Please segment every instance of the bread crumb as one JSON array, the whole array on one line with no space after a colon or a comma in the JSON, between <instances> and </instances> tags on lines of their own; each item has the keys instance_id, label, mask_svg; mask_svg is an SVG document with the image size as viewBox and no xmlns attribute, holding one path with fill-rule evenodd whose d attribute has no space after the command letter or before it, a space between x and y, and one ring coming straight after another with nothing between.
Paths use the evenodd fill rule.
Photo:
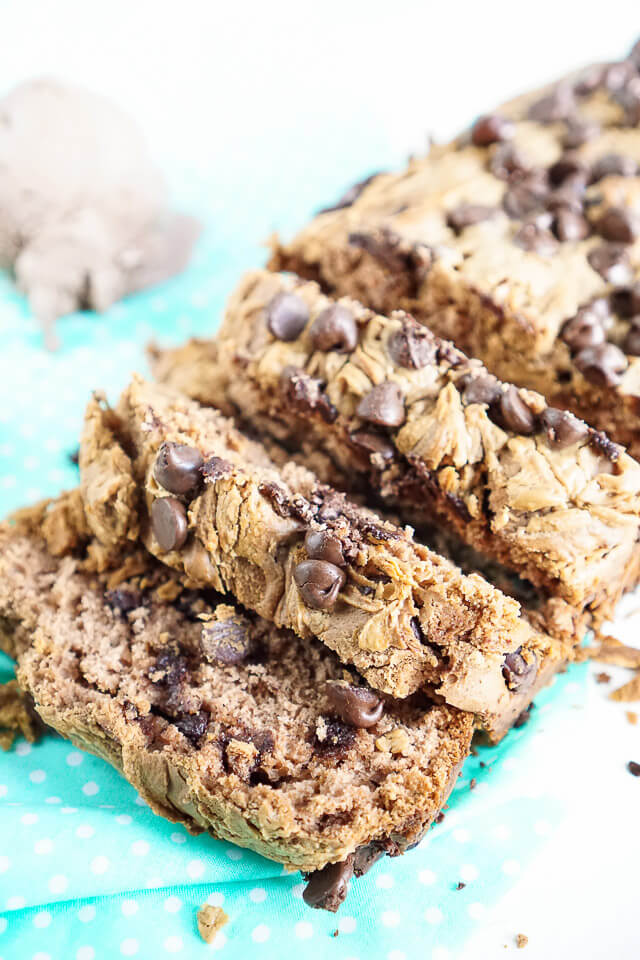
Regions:
<instances>
[{"instance_id":1,"label":"bread crumb","mask_svg":"<svg viewBox=\"0 0 640 960\"><path fill-rule=\"evenodd\" d=\"M29 709L28 702L20 689L16 680L12 680L0 685L0 747L4 750L9 750L16 735L20 733L30 742L36 742L43 728L41 721L34 711Z\"/></svg>"},{"instance_id":2,"label":"bread crumb","mask_svg":"<svg viewBox=\"0 0 640 960\"><path fill-rule=\"evenodd\" d=\"M519 949L525 948L528 943L528 937L520 932L516 937L516 944Z\"/></svg>"},{"instance_id":3,"label":"bread crumb","mask_svg":"<svg viewBox=\"0 0 640 960\"><path fill-rule=\"evenodd\" d=\"M611 677L608 673L604 672L599 672L595 678L597 683L604 684L610 682Z\"/></svg>"},{"instance_id":4,"label":"bread crumb","mask_svg":"<svg viewBox=\"0 0 640 960\"><path fill-rule=\"evenodd\" d=\"M640 671L633 676L633 678L621 687L617 689L610 694L610 699L620 702L632 702L640 700Z\"/></svg>"},{"instance_id":5,"label":"bread crumb","mask_svg":"<svg viewBox=\"0 0 640 960\"><path fill-rule=\"evenodd\" d=\"M209 944L214 941L218 932L229 920L228 915L219 907L204 903L199 909L197 913L197 924L200 935L205 942Z\"/></svg>"},{"instance_id":6,"label":"bread crumb","mask_svg":"<svg viewBox=\"0 0 640 960\"><path fill-rule=\"evenodd\" d=\"M626 713L626 718L630 725L637 725L638 721L638 715L635 711L628 710Z\"/></svg>"},{"instance_id":7,"label":"bread crumb","mask_svg":"<svg viewBox=\"0 0 640 960\"><path fill-rule=\"evenodd\" d=\"M376 749L383 752L388 750L393 754L408 755L410 744L410 740L405 730L401 728L395 728L388 733L378 738L375 742Z\"/></svg>"}]
</instances>

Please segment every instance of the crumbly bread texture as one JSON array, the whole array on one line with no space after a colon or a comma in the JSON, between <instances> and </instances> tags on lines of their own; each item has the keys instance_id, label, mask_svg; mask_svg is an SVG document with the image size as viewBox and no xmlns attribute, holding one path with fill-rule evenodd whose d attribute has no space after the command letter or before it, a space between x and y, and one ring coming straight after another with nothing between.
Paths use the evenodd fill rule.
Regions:
<instances>
[{"instance_id":1,"label":"crumbly bread texture","mask_svg":"<svg viewBox=\"0 0 640 960\"><path fill-rule=\"evenodd\" d=\"M597 65L503 106L448 145L434 147L426 157L414 158L403 172L377 175L356 186L332 208L320 213L290 244L276 245L270 266L317 279L327 291L354 296L384 314L402 307L485 363L501 379L539 391L555 406L569 408L640 456L640 232L640 50L639 46L621 63Z\"/></svg>"},{"instance_id":2,"label":"crumbly bread texture","mask_svg":"<svg viewBox=\"0 0 640 960\"><path fill-rule=\"evenodd\" d=\"M290 628L303 638L317 638L358 669L372 687L401 698L426 687L452 705L474 713L494 738L501 736L529 702L539 684L568 657L569 647L530 625L516 600L503 594L477 574L466 576L446 559L416 542L409 533L319 483L312 473L292 462L277 470L260 444L247 438L218 411L201 406L169 388L134 379L113 411L96 398L88 406L80 453L81 485L87 520L93 534L111 549L139 538L150 552L181 573L187 586L229 592L245 605L278 626ZM163 477L162 469L175 446L199 458L196 486L183 496L175 493L185 475ZM505 657L516 656L522 677L511 677Z\"/></svg>"},{"instance_id":3,"label":"crumbly bread texture","mask_svg":"<svg viewBox=\"0 0 640 960\"><path fill-rule=\"evenodd\" d=\"M322 294L316 283L256 270L245 277L230 300L221 329L213 342L195 340L155 359L155 374L162 380L205 403L213 404L263 430L341 487L367 490L419 528L439 518L466 543L517 572L546 594L587 613L597 623L610 616L618 599L638 579L640 511L640 466L615 444L568 413L550 409L541 395L498 382L478 361L471 360L400 311L386 318L345 297L336 303ZM285 339L271 317L286 296L291 314L297 302L306 320L296 336ZM559 601L546 611L556 630L574 629L571 611ZM389 390L396 407L365 408L379 390Z\"/></svg>"},{"instance_id":4,"label":"crumbly bread texture","mask_svg":"<svg viewBox=\"0 0 640 960\"><path fill-rule=\"evenodd\" d=\"M137 546L120 553L117 566L98 572L86 540L64 556L54 558L46 546L40 516L34 514L0 530L0 609L5 627L1 645L19 653L17 674L21 688L32 695L38 712L45 722L80 747L106 759L124 774L156 812L196 833L205 830L295 868L314 871L366 847L369 854L399 853L419 840L447 798L470 747L473 718L447 706L433 705L420 694L402 701L386 700L380 720L368 729L358 729L337 717L326 689L328 680L359 680L321 643L302 640L220 600L213 593L185 591L176 574ZM245 657L229 657L228 647L211 641L242 637ZM26 624L31 643L11 643L10 630L22 631ZM58 503L46 507L47 516L57 513Z\"/></svg>"}]
</instances>

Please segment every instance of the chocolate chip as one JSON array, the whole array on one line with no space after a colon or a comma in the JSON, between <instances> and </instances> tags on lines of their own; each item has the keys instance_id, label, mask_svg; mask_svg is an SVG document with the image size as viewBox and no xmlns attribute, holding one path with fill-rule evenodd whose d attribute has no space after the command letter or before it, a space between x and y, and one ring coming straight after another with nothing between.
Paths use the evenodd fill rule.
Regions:
<instances>
[{"instance_id":1,"label":"chocolate chip","mask_svg":"<svg viewBox=\"0 0 640 960\"><path fill-rule=\"evenodd\" d=\"M632 277L631 268L626 249L622 244L604 243L590 251L587 257L590 266L606 281L617 286L623 286L628 285Z\"/></svg>"},{"instance_id":2,"label":"chocolate chip","mask_svg":"<svg viewBox=\"0 0 640 960\"><path fill-rule=\"evenodd\" d=\"M334 607L338 594L346 580L345 572L335 565L324 560L308 559L298 563L294 570L294 578L303 599L307 605L316 609L326 610Z\"/></svg>"},{"instance_id":3,"label":"chocolate chip","mask_svg":"<svg viewBox=\"0 0 640 960\"><path fill-rule=\"evenodd\" d=\"M268 330L279 340L289 342L296 340L308 322L309 312L307 305L300 297L292 293L282 291L275 295L266 308Z\"/></svg>"},{"instance_id":4,"label":"chocolate chip","mask_svg":"<svg viewBox=\"0 0 640 960\"><path fill-rule=\"evenodd\" d=\"M195 495L202 481L201 469L203 465L203 457L195 447L183 444L166 442L161 446L156 458L154 469L154 476L157 482L166 490L175 494L190 496Z\"/></svg>"},{"instance_id":5,"label":"chocolate chip","mask_svg":"<svg viewBox=\"0 0 640 960\"><path fill-rule=\"evenodd\" d=\"M334 205L320 209L318 213L324 213L331 212L349 207L356 201L363 191L376 177L380 175L380 170L351 186L338 201Z\"/></svg>"},{"instance_id":6,"label":"chocolate chip","mask_svg":"<svg viewBox=\"0 0 640 960\"><path fill-rule=\"evenodd\" d=\"M310 331L310 338L314 349L321 350L326 352L334 350L341 353L348 353L354 350L358 342L358 333L355 319L352 312L345 306L341 304L333 304L322 311L313 322Z\"/></svg>"},{"instance_id":7,"label":"chocolate chip","mask_svg":"<svg viewBox=\"0 0 640 960\"><path fill-rule=\"evenodd\" d=\"M571 413L552 407L547 407L540 417L541 423L546 432L550 445L558 449L563 449L586 438L588 434L588 427Z\"/></svg>"},{"instance_id":8,"label":"chocolate chip","mask_svg":"<svg viewBox=\"0 0 640 960\"><path fill-rule=\"evenodd\" d=\"M405 420L405 414L404 401L401 390L398 384L390 381L386 381L373 387L371 391L361 399L356 409L356 414L362 419L381 426L392 427L400 426Z\"/></svg>"},{"instance_id":9,"label":"chocolate chip","mask_svg":"<svg viewBox=\"0 0 640 960\"><path fill-rule=\"evenodd\" d=\"M568 152L555 162L548 169L548 178L552 186L557 187L561 185L569 178L579 174L586 184L587 172L583 162L574 154Z\"/></svg>"},{"instance_id":10,"label":"chocolate chip","mask_svg":"<svg viewBox=\"0 0 640 960\"><path fill-rule=\"evenodd\" d=\"M532 435L535 431L535 417L531 410L521 398L516 386L510 385L502 394L498 403L497 416L501 426L521 435Z\"/></svg>"},{"instance_id":11,"label":"chocolate chip","mask_svg":"<svg viewBox=\"0 0 640 960\"><path fill-rule=\"evenodd\" d=\"M598 159L591 167L591 181L596 182L608 176L613 176L632 177L637 175L638 171L638 164L629 156L617 154L607 154Z\"/></svg>"},{"instance_id":12,"label":"chocolate chip","mask_svg":"<svg viewBox=\"0 0 640 960\"><path fill-rule=\"evenodd\" d=\"M628 318L640 314L640 281L631 286L622 287L612 292L611 301L614 311L622 317Z\"/></svg>"},{"instance_id":13,"label":"chocolate chip","mask_svg":"<svg viewBox=\"0 0 640 960\"><path fill-rule=\"evenodd\" d=\"M340 681L327 681L326 685L327 695L332 706L343 720L358 728L366 729L375 725L381 718L384 708L384 703L374 692L367 688L359 687Z\"/></svg>"},{"instance_id":14,"label":"chocolate chip","mask_svg":"<svg viewBox=\"0 0 640 960\"><path fill-rule=\"evenodd\" d=\"M138 608L142 605L142 593L138 590L133 590L120 587L112 590L107 590L104 595L105 601L111 609L116 610L125 615L130 612Z\"/></svg>"},{"instance_id":15,"label":"chocolate chip","mask_svg":"<svg viewBox=\"0 0 640 960\"><path fill-rule=\"evenodd\" d=\"M158 685L168 688L178 687L182 683L188 672L187 659L172 648L167 648L160 651L157 656L155 663L149 671L148 676L152 683Z\"/></svg>"},{"instance_id":16,"label":"chocolate chip","mask_svg":"<svg viewBox=\"0 0 640 960\"><path fill-rule=\"evenodd\" d=\"M623 208L612 207L605 211L595 224L595 231L607 240L619 243L633 243L640 234L640 218L631 211Z\"/></svg>"},{"instance_id":17,"label":"chocolate chip","mask_svg":"<svg viewBox=\"0 0 640 960\"><path fill-rule=\"evenodd\" d=\"M586 178L580 174L575 174L565 180L563 184L555 188L549 192L546 198L546 206L549 211L557 211L564 208L569 209L578 214L582 214L584 206L584 195L586 187Z\"/></svg>"},{"instance_id":18,"label":"chocolate chip","mask_svg":"<svg viewBox=\"0 0 640 960\"><path fill-rule=\"evenodd\" d=\"M209 663L217 663L227 665L237 664L245 660L251 651L252 646L251 639L247 623L233 618L206 621L202 627L200 645L203 656Z\"/></svg>"},{"instance_id":19,"label":"chocolate chip","mask_svg":"<svg viewBox=\"0 0 640 960\"><path fill-rule=\"evenodd\" d=\"M604 432L591 429L589 438L590 444L597 449L599 453L606 457L610 462L614 463L619 459L621 448L616 445Z\"/></svg>"},{"instance_id":20,"label":"chocolate chip","mask_svg":"<svg viewBox=\"0 0 640 960\"><path fill-rule=\"evenodd\" d=\"M201 469L201 472L205 482L214 482L221 477L230 474L233 470L233 465L227 460L216 456L212 456L206 461Z\"/></svg>"},{"instance_id":21,"label":"chocolate chip","mask_svg":"<svg viewBox=\"0 0 640 960\"><path fill-rule=\"evenodd\" d=\"M571 88L565 84L558 84L553 91L532 104L528 111L529 119L541 123L550 123L565 119L572 114L575 108L575 101Z\"/></svg>"},{"instance_id":22,"label":"chocolate chip","mask_svg":"<svg viewBox=\"0 0 640 960\"><path fill-rule=\"evenodd\" d=\"M458 234L467 227L477 224L491 218L496 214L496 207L476 204L463 204L448 212L446 221L448 226Z\"/></svg>"},{"instance_id":23,"label":"chocolate chip","mask_svg":"<svg viewBox=\"0 0 640 960\"><path fill-rule=\"evenodd\" d=\"M526 181L510 187L505 193L502 202L503 207L508 216L514 219L525 219L531 214L544 209L546 196L546 191L537 184L532 185Z\"/></svg>"},{"instance_id":24,"label":"chocolate chip","mask_svg":"<svg viewBox=\"0 0 640 960\"><path fill-rule=\"evenodd\" d=\"M556 212L553 224L553 231L556 237L562 242L577 242L586 238L590 232L590 225L586 218L578 213L570 209L562 208Z\"/></svg>"},{"instance_id":25,"label":"chocolate chip","mask_svg":"<svg viewBox=\"0 0 640 960\"><path fill-rule=\"evenodd\" d=\"M320 737L317 730L314 740L314 748L319 755L336 755L344 753L353 747L356 739L356 730L353 725L344 723L340 718L323 718L322 736Z\"/></svg>"},{"instance_id":26,"label":"chocolate chip","mask_svg":"<svg viewBox=\"0 0 640 960\"><path fill-rule=\"evenodd\" d=\"M187 520L185 507L180 501L172 497L155 499L151 508L151 525L153 533L162 551L166 552L178 549L185 543L187 536Z\"/></svg>"},{"instance_id":27,"label":"chocolate chip","mask_svg":"<svg viewBox=\"0 0 640 960\"><path fill-rule=\"evenodd\" d=\"M387 351L393 363L407 369L423 369L427 364L435 362L436 348L433 336L429 330L419 325L411 318L407 318L402 324L401 328L395 331L389 338L387 346Z\"/></svg>"},{"instance_id":28,"label":"chocolate chip","mask_svg":"<svg viewBox=\"0 0 640 960\"><path fill-rule=\"evenodd\" d=\"M303 899L308 906L318 909L324 909L335 913L346 898L349 882L353 876L354 866L354 858L351 854L346 860L338 863L329 864L322 869L309 875L307 885L303 892Z\"/></svg>"},{"instance_id":29,"label":"chocolate chip","mask_svg":"<svg viewBox=\"0 0 640 960\"><path fill-rule=\"evenodd\" d=\"M636 318L638 322L633 324L627 334L623 345L625 353L634 356L640 356L640 316Z\"/></svg>"},{"instance_id":30,"label":"chocolate chip","mask_svg":"<svg viewBox=\"0 0 640 960\"><path fill-rule=\"evenodd\" d=\"M547 230L533 223L526 223L517 231L513 238L513 242L523 249L529 252L533 252L541 256L549 256L556 252L557 248L557 242L551 233Z\"/></svg>"},{"instance_id":31,"label":"chocolate chip","mask_svg":"<svg viewBox=\"0 0 640 960\"><path fill-rule=\"evenodd\" d=\"M495 377L486 374L482 374L475 376L469 374L460 380L463 388L462 396L465 403L470 404L478 403L490 405L496 401L501 395L500 385Z\"/></svg>"},{"instance_id":32,"label":"chocolate chip","mask_svg":"<svg viewBox=\"0 0 640 960\"><path fill-rule=\"evenodd\" d=\"M472 143L476 146L483 147L498 142L504 141L509 139L513 136L514 128L513 122L498 114L481 116L473 126L471 132L471 137Z\"/></svg>"},{"instance_id":33,"label":"chocolate chip","mask_svg":"<svg viewBox=\"0 0 640 960\"><path fill-rule=\"evenodd\" d=\"M204 709L194 714L185 713L171 720L181 733L196 747L208 728L209 715Z\"/></svg>"},{"instance_id":34,"label":"chocolate chip","mask_svg":"<svg viewBox=\"0 0 640 960\"><path fill-rule=\"evenodd\" d=\"M588 142L596 138L600 132L600 126L595 122L586 117L576 116L571 116L566 119L566 131L563 138L563 144L566 148L571 149L579 147Z\"/></svg>"},{"instance_id":35,"label":"chocolate chip","mask_svg":"<svg viewBox=\"0 0 640 960\"><path fill-rule=\"evenodd\" d=\"M629 761L627 765L628 771L635 777L640 777L640 763L633 761Z\"/></svg>"},{"instance_id":36,"label":"chocolate chip","mask_svg":"<svg viewBox=\"0 0 640 960\"><path fill-rule=\"evenodd\" d=\"M324 382L307 374L303 369L288 365L283 370L281 376L281 385L288 401L295 409L303 413L318 412L325 422L332 423L337 419L338 412L324 391Z\"/></svg>"},{"instance_id":37,"label":"chocolate chip","mask_svg":"<svg viewBox=\"0 0 640 960\"><path fill-rule=\"evenodd\" d=\"M561 333L561 338L572 350L577 351L603 343L605 339L605 331L603 321L598 312L588 305L579 309L575 316L564 323Z\"/></svg>"},{"instance_id":38,"label":"chocolate chip","mask_svg":"<svg viewBox=\"0 0 640 960\"><path fill-rule=\"evenodd\" d=\"M329 563L339 567L345 566L346 563L343 551L343 546L339 538L327 531L317 530L309 530L306 535L304 543L307 554L311 559L323 560Z\"/></svg>"},{"instance_id":39,"label":"chocolate chip","mask_svg":"<svg viewBox=\"0 0 640 960\"><path fill-rule=\"evenodd\" d=\"M387 439L377 434L362 430L354 432L349 436L352 443L368 452L372 461L377 461L383 463L391 461L395 455L395 448Z\"/></svg>"},{"instance_id":40,"label":"chocolate chip","mask_svg":"<svg viewBox=\"0 0 640 960\"><path fill-rule=\"evenodd\" d=\"M583 349L576 355L575 360L576 367L580 370L588 381L600 387L613 387L620 383L621 377L627 367L627 360L624 354L616 345L607 342L596 346Z\"/></svg>"},{"instance_id":41,"label":"chocolate chip","mask_svg":"<svg viewBox=\"0 0 640 960\"><path fill-rule=\"evenodd\" d=\"M359 878L366 874L377 861L383 856L385 852L381 845L375 842L358 847L355 852L354 857L354 875Z\"/></svg>"},{"instance_id":42,"label":"chocolate chip","mask_svg":"<svg viewBox=\"0 0 640 960\"><path fill-rule=\"evenodd\" d=\"M503 143L496 147L489 161L488 167L491 173L499 179L507 181L519 176L524 175L528 168L523 156L511 143Z\"/></svg>"}]
</instances>

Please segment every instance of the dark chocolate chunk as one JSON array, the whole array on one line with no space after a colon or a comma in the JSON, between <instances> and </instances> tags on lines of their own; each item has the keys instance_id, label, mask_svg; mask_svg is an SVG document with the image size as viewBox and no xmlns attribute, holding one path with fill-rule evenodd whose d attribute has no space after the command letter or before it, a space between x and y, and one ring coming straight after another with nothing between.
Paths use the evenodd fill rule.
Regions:
<instances>
[{"instance_id":1,"label":"dark chocolate chunk","mask_svg":"<svg viewBox=\"0 0 640 960\"><path fill-rule=\"evenodd\" d=\"M104 597L106 602L111 608L125 615L141 606L143 601L141 592L136 589L130 589L119 587L114 589L105 591Z\"/></svg>"},{"instance_id":2,"label":"dark chocolate chunk","mask_svg":"<svg viewBox=\"0 0 640 960\"><path fill-rule=\"evenodd\" d=\"M603 243L590 251L587 257L590 266L606 281L617 286L625 286L629 284L632 278L632 272L625 246L620 244L608 243Z\"/></svg>"},{"instance_id":3,"label":"dark chocolate chunk","mask_svg":"<svg viewBox=\"0 0 640 960\"><path fill-rule=\"evenodd\" d=\"M173 497L155 499L151 508L151 524L153 533L161 550L166 552L178 549L184 545L187 537L187 519L185 507L180 501Z\"/></svg>"},{"instance_id":4,"label":"dark chocolate chunk","mask_svg":"<svg viewBox=\"0 0 640 960\"><path fill-rule=\"evenodd\" d=\"M531 662L527 662L521 654L521 647L516 650L506 654L502 671L503 676L510 690L517 692L521 692L527 689L533 684L537 671L537 661L535 656Z\"/></svg>"},{"instance_id":5,"label":"dark chocolate chunk","mask_svg":"<svg viewBox=\"0 0 640 960\"><path fill-rule=\"evenodd\" d=\"M387 345L388 353L394 364L407 369L422 369L428 364L434 362L436 354L436 347L433 335L427 328L423 327L411 318L407 318L402 324L401 328L395 331L390 337Z\"/></svg>"},{"instance_id":6,"label":"dark chocolate chunk","mask_svg":"<svg viewBox=\"0 0 640 960\"><path fill-rule=\"evenodd\" d=\"M223 476L227 475L233 471L233 465L225 459L214 456L208 459L201 468L201 472L205 482L213 482Z\"/></svg>"},{"instance_id":7,"label":"dark chocolate chunk","mask_svg":"<svg viewBox=\"0 0 640 960\"><path fill-rule=\"evenodd\" d=\"M342 353L348 353L354 350L358 342L358 334L356 322L352 312L344 305L338 303L325 308L314 320L310 329L310 338L314 349L325 351L336 351Z\"/></svg>"},{"instance_id":8,"label":"dark chocolate chunk","mask_svg":"<svg viewBox=\"0 0 640 960\"><path fill-rule=\"evenodd\" d=\"M523 176L528 169L527 164L520 152L510 143L501 143L494 150L488 165L490 171L493 175L502 180L509 181L517 177Z\"/></svg>"},{"instance_id":9,"label":"dark chocolate chunk","mask_svg":"<svg viewBox=\"0 0 640 960\"><path fill-rule=\"evenodd\" d=\"M496 212L497 207L474 204L463 204L448 212L446 221L448 226L457 233L461 232L467 227L477 224L493 217Z\"/></svg>"},{"instance_id":10,"label":"dark chocolate chunk","mask_svg":"<svg viewBox=\"0 0 640 960\"><path fill-rule=\"evenodd\" d=\"M633 776L638 777L640 776L640 763L633 761L629 761L627 765L627 769Z\"/></svg>"},{"instance_id":11,"label":"dark chocolate chunk","mask_svg":"<svg viewBox=\"0 0 640 960\"><path fill-rule=\"evenodd\" d=\"M605 331L602 315L590 305L588 305L579 309L574 317L565 322L561 332L561 338L574 352L589 347L597 346L605 341Z\"/></svg>"},{"instance_id":12,"label":"dark chocolate chunk","mask_svg":"<svg viewBox=\"0 0 640 960\"><path fill-rule=\"evenodd\" d=\"M481 147L488 146L494 143L504 141L509 139L513 136L514 128L513 122L498 114L481 116L473 126L471 132L471 138L473 145Z\"/></svg>"},{"instance_id":13,"label":"dark chocolate chunk","mask_svg":"<svg viewBox=\"0 0 640 960\"><path fill-rule=\"evenodd\" d=\"M555 215L553 223L553 234L562 242L577 242L586 238L590 232L590 224L586 218L573 210L565 208L559 208Z\"/></svg>"},{"instance_id":14,"label":"dark chocolate chunk","mask_svg":"<svg viewBox=\"0 0 640 960\"><path fill-rule=\"evenodd\" d=\"M496 401L501 395L500 385L496 378L488 374L482 374L475 376L468 374L459 381L462 386L462 394L464 402L468 404L480 403L490 405Z\"/></svg>"},{"instance_id":15,"label":"dark chocolate chunk","mask_svg":"<svg viewBox=\"0 0 640 960\"><path fill-rule=\"evenodd\" d=\"M546 432L550 445L558 449L563 449L586 438L589 432L588 427L580 420L572 414L566 411L551 407L547 407L540 417L541 423Z\"/></svg>"},{"instance_id":16,"label":"dark chocolate chunk","mask_svg":"<svg viewBox=\"0 0 640 960\"><path fill-rule=\"evenodd\" d=\"M345 572L335 565L323 560L310 559L299 562L294 570L294 579L299 588L301 596L307 605L317 609L327 610L333 607L338 595L346 580Z\"/></svg>"},{"instance_id":17,"label":"dark chocolate chunk","mask_svg":"<svg viewBox=\"0 0 640 960\"><path fill-rule=\"evenodd\" d=\"M605 211L595 224L595 229L598 234L607 240L619 243L633 243L640 234L640 218L631 211L624 208L612 207Z\"/></svg>"},{"instance_id":18,"label":"dark chocolate chunk","mask_svg":"<svg viewBox=\"0 0 640 960\"><path fill-rule=\"evenodd\" d=\"M596 138L600 132L600 126L595 122L586 117L575 115L566 118L566 131L563 138L563 144L566 148L571 149L579 147L588 142Z\"/></svg>"},{"instance_id":19,"label":"dark chocolate chunk","mask_svg":"<svg viewBox=\"0 0 640 960\"><path fill-rule=\"evenodd\" d=\"M631 286L625 286L615 290L611 295L611 304L614 311L622 317L628 318L640 314L640 281Z\"/></svg>"},{"instance_id":20,"label":"dark chocolate chunk","mask_svg":"<svg viewBox=\"0 0 640 960\"><path fill-rule=\"evenodd\" d=\"M377 434L364 430L354 432L349 436L352 443L368 452L372 460L378 460L384 462L392 460L395 454L395 448L387 439Z\"/></svg>"},{"instance_id":21,"label":"dark chocolate chunk","mask_svg":"<svg viewBox=\"0 0 640 960\"><path fill-rule=\"evenodd\" d=\"M306 325L309 319L309 310L305 302L298 295L282 291L275 295L266 308L267 326L271 333L279 340L289 342L296 340Z\"/></svg>"},{"instance_id":22,"label":"dark chocolate chunk","mask_svg":"<svg viewBox=\"0 0 640 960\"><path fill-rule=\"evenodd\" d=\"M596 182L608 176L618 176L629 177L636 176L638 172L638 164L629 156L617 154L607 154L598 159L591 167L591 181Z\"/></svg>"},{"instance_id":23,"label":"dark chocolate chunk","mask_svg":"<svg viewBox=\"0 0 640 960\"><path fill-rule=\"evenodd\" d=\"M181 733L196 747L208 728L209 715L205 710L201 710L197 713L193 714L185 713L171 720Z\"/></svg>"},{"instance_id":24,"label":"dark chocolate chunk","mask_svg":"<svg viewBox=\"0 0 640 960\"><path fill-rule=\"evenodd\" d=\"M248 623L235 618L206 621L202 627L200 645L203 656L208 662L229 665L237 664L245 660L251 651L252 646Z\"/></svg>"},{"instance_id":25,"label":"dark chocolate chunk","mask_svg":"<svg viewBox=\"0 0 640 960\"><path fill-rule=\"evenodd\" d=\"M332 706L343 720L358 728L366 729L376 724L381 718L384 708L384 704L380 697L368 688L355 686L341 681L327 681L326 688L328 697Z\"/></svg>"},{"instance_id":26,"label":"dark chocolate chunk","mask_svg":"<svg viewBox=\"0 0 640 960\"><path fill-rule=\"evenodd\" d=\"M565 119L574 113L575 103L573 92L569 85L560 82L551 92L532 104L529 109L528 114L529 119L541 123L550 123Z\"/></svg>"},{"instance_id":27,"label":"dark chocolate chunk","mask_svg":"<svg viewBox=\"0 0 640 960\"><path fill-rule=\"evenodd\" d=\"M534 414L521 398L516 386L510 385L502 394L498 403L497 418L503 427L521 435L532 435L535 431L536 424Z\"/></svg>"},{"instance_id":28,"label":"dark chocolate chunk","mask_svg":"<svg viewBox=\"0 0 640 960\"><path fill-rule=\"evenodd\" d=\"M281 375L281 385L287 399L295 409L303 413L318 412L326 423L334 423L339 413L324 391L324 385L322 381L309 375L302 369L288 365L284 368Z\"/></svg>"},{"instance_id":29,"label":"dark chocolate chunk","mask_svg":"<svg viewBox=\"0 0 640 960\"><path fill-rule=\"evenodd\" d=\"M154 476L157 482L166 490L175 494L189 496L195 495L202 481L201 469L204 461L200 451L190 445L168 442L164 442L157 455L154 467Z\"/></svg>"},{"instance_id":30,"label":"dark chocolate chunk","mask_svg":"<svg viewBox=\"0 0 640 960\"><path fill-rule=\"evenodd\" d=\"M535 223L526 223L513 235L513 241L516 245L529 252L535 253L541 256L549 256L555 253L557 249L557 242L552 233L543 227Z\"/></svg>"},{"instance_id":31,"label":"dark chocolate chunk","mask_svg":"<svg viewBox=\"0 0 640 960\"><path fill-rule=\"evenodd\" d=\"M347 751L354 745L356 738L356 729L353 725L344 723L340 718L323 718L324 726L322 738L319 737L317 731L314 740L314 748L319 755L338 755Z\"/></svg>"},{"instance_id":32,"label":"dark chocolate chunk","mask_svg":"<svg viewBox=\"0 0 640 960\"><path fill-rule=\"evenodd\" d=\"M626 336L623 346L625 353L634 356L640 356L640 315L637 318L637 323L633 323Z\"/></svg>"},{"instance_id":33,"label":"dark chocolate chunk","mask_svg":"<svg viewBox=\"0 0 640 960\"><path fill-rule=\"evenodd\" d=\"M400 387L396 382L386 381L373 387L371 391L362 398L356 409L356 414L362 419L381 426L392 427L399 427L405 420L405 414L404 401Z\"/></svg>"},{"instance_id":34,"label":"dark chocolate chunk","mask_svg":"<svg viewBox=\"0 0 640 960\"><path fill-rule=\"evenodd\" d=\"M343 549L343 545L338 537L326 531L320 530L309 530L306 535L304 543L307 554L311 559L323 560L336 566L341 567L346 565Z\"/></svg>"},{"instance_id":35,"label":"dark chocolate chunk","mask_svg":"<svg viewBox=\"0 0 640 960\"><path fill-rule=\"evenodd\" d=\"M505 192L502 202L503 208L510 218L517 219L524 219L535 212L544 210L547 194L547 190L536 181L525 180L508 188Z\"/></svg>"},{"instance_id":36,"label":"dark chocolate chunk","mask_svg":"<svg viewBox=\"0 0 640 960\"><path fill-rule=\"evenodd\" d=\"M323 208L317 212L320 214L323 213L331 212L349 207L356 201L363 191L376 177L380 175L379 171L352 185L338 201L334 205Z\"/></svg>"},{"instance_id":37,"label":"dark chocolate chunk","mask_svg":"<svg viewBox=\"0 0 640 960\"><path fill-rule=\"evenodd\" d=\"M320 870L308 875L308 881L303 894L303 899L308 906L318 909L324 909L335 913L346 898L349 882L353 876L354 868L354 858L351 854L345 861L329 864Z\"/></svg>"},{"instance_id":38,"label":"dark chocolate chunk","mask_svg":"<svg viewBox=\"0 0 640 960\"><path fill-rule=\"evenodd\" d=\"M355 852L354 857L354 875L359 878L368 872L371 867L386 853L382 846L374 841L374 842L358 847Z\"/></svg>"},{"instance_id":39,"label":"dark chocolate chunk","mask_svg":"<svg viewBox=\"0 0 640 960\"><path fill-rule=\"evenodd\" d=\"M574 358L576 366L588 381L600 387L613 387L620 383L622 375L627 368L628 362L623 352L615 344L607 342L593 347L588 347L580 351Z\"/></svg>"}]
</instances>

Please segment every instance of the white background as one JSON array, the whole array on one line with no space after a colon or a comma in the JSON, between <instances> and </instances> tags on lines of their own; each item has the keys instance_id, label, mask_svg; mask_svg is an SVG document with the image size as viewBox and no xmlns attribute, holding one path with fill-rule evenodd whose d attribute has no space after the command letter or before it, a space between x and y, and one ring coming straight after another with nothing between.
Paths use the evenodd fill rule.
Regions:
<instances>
[{"instance_id":1,"label":"white background","mask_svg":"<svg viewBox=\"0 0 640 960\"><path fill-rule=\"evenodd\" d=\"M334 168L341 163L341 133L352 125L373 130L382 155L398 157L423 147L429 132L443 139L492 104L591 60L620 57L640 34L640 7L637 2L458 2L289 2L169 2L142 0L17 0L1 4L0 90L35 74L50 73L80 82L127 105L143 126L176 188L190 175L208 177L231 166L245 172L249 190L253 171L259 169L261 184L279 175L270 165L285 145L300 176L290 182L290 192L304 194L305 182L326 166ZM625 960L640 956L638 897L640 881L640 782L625 771L625 761L640 758L640 727L632 727L591 676L587 709L575 709L535 739L529 763L522 757L522 781L534 795L537 785L555 780L574 813L488 920L463 955L466 960L491 960L513 954L515 932L530 936L523 960L567 958ZM350 147L345 156L345 184L362 161ZM637 637L640 617L618 621L631 643ZM318 126L335 136L313 134ZM281 149L268 151L275 138Z\"/></svg>"}]
</instances>

